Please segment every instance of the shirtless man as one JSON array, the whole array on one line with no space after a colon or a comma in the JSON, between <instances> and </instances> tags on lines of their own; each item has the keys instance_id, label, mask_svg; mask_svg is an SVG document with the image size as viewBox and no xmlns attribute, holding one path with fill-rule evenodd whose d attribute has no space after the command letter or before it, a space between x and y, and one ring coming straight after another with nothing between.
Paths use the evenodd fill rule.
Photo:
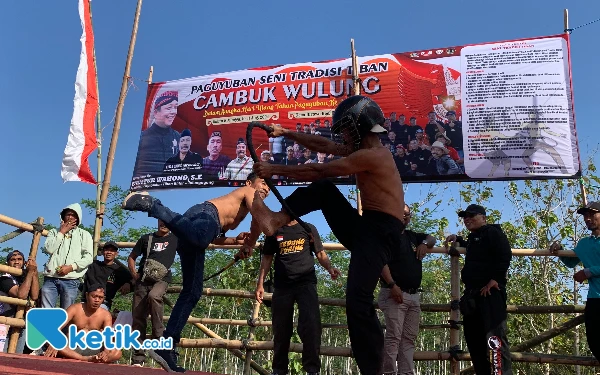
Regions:
<instances>
[{"instance_id":1,"label":"shirtless man","mask_svg":"<svg viewBox=\"0 0 600 375\"><path fill-rule=\"evenodd\" d=\"M78 330L88 331L93 330L101 331L106 327L112 325L112 317L110 312L100 307L104 300L105 296L105 289L99 284L95 284L89 287L89 291L85 293L86 297L86 302L76 303L68 307L66 311L68 316L66 322L62 328L72 325L76 326ZM47 357L55 357L59 356L63 358L73 359L82 361L108 363L116 362L122 355L122 351L118 349L109 350L105 349L94 350L92 349L82 349L78 347L74 350L70 349L68 346L61 350L49 346L44 355Z\"/></svg>"},{"instance_id":2,"label":"shirtless man","mask_svg":"<svg viewBox=\"0 0 600 375\"><path fill-rule=\"evenodd\" d=\"M269 193L269 189L264 180L251 173L247 178L245 186L238 188L226 195L193 206L182 215L172 211L158 200L145 193L132 193L125 198L122 207L127 210L147 212L149 216L162 220L178 239L177 251L181 260L183 279L182 290L173 309L165 330L163 336L173 338L174 343L178 343L188 318L202 295L204 272L205 250L209 244L230 245L241 244L242 248L238 254L240 258L244 259L252 255L254 245L260 234L259 228L253 218L249 233L240 233L236 238L224 237L224 232L236 228L249 212L256 195L263 200ZM182 367L177 366L176 351L174 349L149 351L150 356L156 360L166 371L185 372Z\"/></svg>"},{"instance_id":3,"label":"shirtless man","mask_svg":"<svg viewBox=\"0 0 600 375\"><path fill-rule=\"evenodd\" d=\"M401 179L392 155L381 143L378 134L386 131L383 125L385 118L379 106L369 98L361 96L353 96L341 102L334 112L332 133L341 134L344 144L340 145L323 137L289 131L278 126L273 127L269 136L274 137L283 135L312 150L345 157L325 164L312 163L295 166L270 164L262 162L253 166L259 177L268 178L274 175L284 176L301 181L315 181L308 186L296 189L286 200L291 210L300 217L314 211L321 210L335 236L351 253L347 287L346 310L352 350L361 373L367 375L379 374L382 358L384 336L373 305L374 291L384 266L388 262L392 249L398 246L403 228L404 193ZM254 199L253 215L262 231L269 236L292 218L285 210L275 213L269 210L259 196ZM357 185L361 192L363 211L362 217L328 178L356 174Z\"/></svg>"}]
</instances>

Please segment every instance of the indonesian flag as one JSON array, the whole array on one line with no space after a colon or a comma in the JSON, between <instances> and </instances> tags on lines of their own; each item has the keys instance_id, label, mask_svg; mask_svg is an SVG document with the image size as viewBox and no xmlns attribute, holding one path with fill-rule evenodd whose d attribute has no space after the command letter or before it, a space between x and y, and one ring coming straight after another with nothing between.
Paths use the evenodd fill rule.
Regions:
<instances>
[{"instance_id":1,"label":"indonesian flag","mask_svg":"<svg viewBox=\"0 0 600 375\"><path fill-rule=\"evenodd\" d=\"M94 120L99 106L94 61L94 40L90 12L90 0L79 0L79 13L83 31L80 39L82 46L80 57L80 63L76 74L74 108L67 144L65 148L62 164L61 175L64 182L71 181L81 181L96 185L96 181L89 167L88 158L91 153L97 146Z\"/></svg>"}]
</instances>

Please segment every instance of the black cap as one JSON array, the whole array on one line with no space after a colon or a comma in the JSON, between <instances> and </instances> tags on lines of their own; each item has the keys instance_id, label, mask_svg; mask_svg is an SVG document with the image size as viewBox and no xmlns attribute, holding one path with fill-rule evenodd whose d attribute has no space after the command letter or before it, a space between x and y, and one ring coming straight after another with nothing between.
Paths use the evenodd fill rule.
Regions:
<instances>
[{"instance_id":1,"label":"black cap","mask_svg":"<svg viewBox=\"0 0 600 375\"><path fill-rule=\"evenodd\" d=\"M103 246L103 250L107 248L107 247L111 247L118 251L119 249L118 245L113 241L107 241Z\"/></svg>"},{"instance_id":2,"label":"black cap","mask_svg":"<svg viewBox=\"0 0 600 375\"><path fill-rule=\"evenodd\" d=\"M600 202L589 202L586 206L582 207L577 210L577 213L582 215L588 212L596 213L600 212Z\"/></svg>"},{"instance_id":3,"label":"black cap","mask_svg":"<svg viewBox=\"0 0 600 375\"><path fill-rule=\"evenodd\" d=\"M458 214L459 217L464 217L468 214L480 214L486 216L486 212L484 207L474 204L470 204L464 211L460 211Z\"/></svg>"}]
</instances>

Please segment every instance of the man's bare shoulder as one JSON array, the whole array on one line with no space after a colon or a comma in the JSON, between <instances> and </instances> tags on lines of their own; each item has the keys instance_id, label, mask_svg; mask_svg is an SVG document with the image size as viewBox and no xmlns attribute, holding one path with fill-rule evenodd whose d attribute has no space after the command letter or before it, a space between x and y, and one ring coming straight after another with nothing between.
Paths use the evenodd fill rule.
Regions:
<instances>
[{"instance_id":1,"label":"man's bare shoulder","mask_svg":"<svg viewBox=\"0 0 600 375\"><path fill-rule=\"evenodd\" d=\"M393 160L393 156L387 148L383 147L375 147L371 148L360 149L352 153L350 156L357 161L358 161L375 165L379 165L382 160L389 159Z\"/></svg>"},{"instance_id":2,"label":"man's bare shoulder","mask_svg":"<svg viewBox=\"0 0 600 375\"><path fill-rule=\"evenodd\" d=\"M84 304L83 302L79 302L71 305L66 309L67 313L72 313L75 315L79 314L84 313Z\"/></svg>"}]
</instances>

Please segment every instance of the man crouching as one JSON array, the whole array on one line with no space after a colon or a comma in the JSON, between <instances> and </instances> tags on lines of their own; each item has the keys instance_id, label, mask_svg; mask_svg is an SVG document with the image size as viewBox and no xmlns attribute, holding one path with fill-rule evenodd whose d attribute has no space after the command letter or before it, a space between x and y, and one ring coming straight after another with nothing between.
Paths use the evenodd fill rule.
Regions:
<instances>
[{"instance_id":1,"label":"man crouching","mask_svg":"<svg viewBox=\"0 0 600 375\"><path fill-rule=\"evenodd\" d=\"M90 331L92 330L103 331L105 327L110 327L112 324L112 317L110 312L100 307L104 300L105 296L105 292L104 287L99 284L95 284L90 286L88 290L85 294L85 302L73 304L67 308L67 320L61 329L64 329L71 325L75 325L79 331ZM44 354L47 357L58 357L90 362L111 363L115 362L122 357L122 351L117 349L109 350L104 348L96 349L82 349L78 347L74 350L67 347L59 351L50 345Z\"/></svg>"}]
</instances>

